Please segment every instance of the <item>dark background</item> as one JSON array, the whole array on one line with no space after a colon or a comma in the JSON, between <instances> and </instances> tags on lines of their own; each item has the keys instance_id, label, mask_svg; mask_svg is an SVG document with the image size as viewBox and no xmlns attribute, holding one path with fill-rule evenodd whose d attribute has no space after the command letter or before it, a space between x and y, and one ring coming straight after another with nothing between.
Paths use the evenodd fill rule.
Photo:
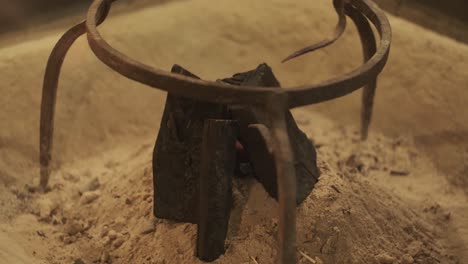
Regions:
<instances>
[{"instance_id":1,"label":"dark background","mask_svg":"<svg viewBox=\"0 0 468 264\"><path fill-rule=\"evenodd\" d=\"M29 30L35 27L41 27L47 24L53 23L64 18L84 19L88 8L93 0L0 0L0 34L24 30ZM174 0L121 0L113 4L112 12L135 8L140 8L152 4L172 1Z\"/></svg>"},{"instance_id":2,"label":"dark background","mask_svg":"<svg viewBox=\"0 0 468 264\"><path fill-rule=\"evenodd\" d=\"M415 22L425 27L451 37L460 41L468 43L468 0L374 0L387 11L393 14ZM65 17L75 17L84 18L86 10L92 1L90 0L0 0L0 34L8 32L18 31L45 24L50 23ZM117 2L119 6L130 7L143 7L149 4L158 3L171 0L121 0Z\"/></svg>"},{"instance_id":3,"label":"dark background","mask_svg":"<svg viewBox=\"0 0 468 264\"><path fill-rule=\"evenodd\" d=\"M442 34L449 36L459 41L468 43L468 0L373 0L376 2L387 11L394 15L396 15L419 24Z\"/></svg>"},{"instance_id":4,"label":"dark background","mask_svg":"<svg viewBox=\"0 0 468 264\"><path fill-rule=\"evenodd\" d=\"M55 19L69 14L81 10L79 9L85 10L85 6L89 5L93 1L89 0L0 0L0 33L3 32L15 30L19 30L27 26L31 26L36 21L39 23L44 23L48 22L47 19L41 19L41 17Z\"/></svg>"}]
</instances>

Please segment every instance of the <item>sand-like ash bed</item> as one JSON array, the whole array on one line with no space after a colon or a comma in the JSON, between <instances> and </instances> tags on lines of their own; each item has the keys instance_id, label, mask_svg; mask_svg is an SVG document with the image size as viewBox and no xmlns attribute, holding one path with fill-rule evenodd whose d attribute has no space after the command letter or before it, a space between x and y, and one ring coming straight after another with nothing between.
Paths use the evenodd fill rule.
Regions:
<instances>
[{"instance_id":1,"label":"sand-like ash bed","mask_svg":"<svg viewBox=\"0 0 468 264\"><path fill-rule=\"evenodd\" d=\"M49 53L62 32L69 26L45 31L36 39L0 48L1 106L0 125L0 258L9 263L72 263L80 259L86 263L199 263L194 254L196 226L153 219L152 212L151 153L164 105L165 94L124 79L101 64L89 50L85 39L78 40L65 61L58 98L51 191L45 194L30 191L38 182L38 135L42 77ZM449 263L467 262L468 242L466 178L467 137L466 107L468 80L468 47L389 15L394 33L392 51L388 65L380 79L374 118L369 140L363 144L359 139L360 93L322 105L298 109L293 112L297 122L316 145L322 175L312 194L297 208L299 263ZM300 0L293 5L285 1L219 1L217 6L206 0L177 2L112 16L100 29L112 45L139 60L169 70L175 62L208 80L251 69L263 61L268 63L285 87L317 82L348 72L361 64L362 56L355 28L351 26L335 45L285 64L279 61L292 51L325 37L332 31L336 18L330 3ZM277 204L254 179L235 180L234 188L235 206L232 212L226 252L216 263L273 263L276 254Z\"/></svg>"}]
</instances>

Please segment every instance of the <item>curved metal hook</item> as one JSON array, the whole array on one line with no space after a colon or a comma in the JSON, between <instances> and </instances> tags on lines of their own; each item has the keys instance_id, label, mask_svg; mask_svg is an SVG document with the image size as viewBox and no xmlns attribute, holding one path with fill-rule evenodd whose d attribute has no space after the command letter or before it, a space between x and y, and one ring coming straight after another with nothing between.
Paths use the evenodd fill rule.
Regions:
<instances>
[{"instance_id":1,"label":"curved metal hook","mask_svg":"<svg viewBox=\"0 0 468 264\"><path fill-rule=\"evenodd\" d=\"M333 0L334 7L338 15L339 20L335 28L334 34L331 37L297 51L288 56L282 60L282 63L286 62L292 59L314 51L318 49L323 48L334 43L335 41L339 39L344 32L346 27L345 4L345 0Z\"/></svg>"},{"instance_id":2,"label":"curved metal hook","mask_svg":"<svg viewBox=\"0 0 468 264\"><path fill-rule=\"evenodd\" d=\"M296 263L296 253L297 249L296 244L296 198L297 194L296 177L296 171L294 165L294 153L292 149L291 142L286 123L287 99L286 95L273 95L268 101L265 108L267 116L269 117L271 125L270 129L273 146L273 151L275 162L277 182L279 207L278 218L279 216L278 231L278 248L277 264L283 264Z\"/></svg>"},{"instance_id":3,"label":"curved metal hook","mask_svg":"<svg viewBox=\"0 0 468 264\"><path fill-rule=\"evenodd\" d=\"M356 26L358 30L363 50L364 62L368 61L375 53L377 50L376 40L371 26L365 16L362 15L356 8L351 5L346 5L345 10L347 15L352 19ZM368 133L372 117L375 94L376 89L377 85L377 76L369 80L368 84L364 87L363 92L362 98L361 121L361 139L366 140L368 136Z\"/></svg>"},{"instance_id":4,"label":"curved metal hook","mask_svg":"<svg viewBox=\"0 0 468 264\"><path fill-rule=\"evenodd\" d=\"M65 33L59 40L54 47L49 57L46 68L43 83L40 122L40 175L40 188L45 191L47 187L50 176L50 168L51 154L53 146L54 121L57 92L60 74L64 59L68 51L76 40L82 35L86 33L86 22L82 20L82 22L74 26ZM104 15L99 22L99 24L103 22L108 13L110 8L110 4L103 5Z\"/></svg>"}]
</instances>

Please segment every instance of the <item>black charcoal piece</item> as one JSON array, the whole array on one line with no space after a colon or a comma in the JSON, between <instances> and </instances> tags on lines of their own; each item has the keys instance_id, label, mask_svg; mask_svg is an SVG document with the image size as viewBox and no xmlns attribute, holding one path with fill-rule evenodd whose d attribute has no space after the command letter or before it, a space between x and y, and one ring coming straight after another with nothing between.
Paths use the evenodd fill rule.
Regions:
<instances>
[{"instance_id":1,"label":"black charcoal piece","mask_svg":"<svg viewBox=\"0 0 468 264\"><path fill-rule=\"evenodd\" d=\"M222 118L225 113L225 107L218 104L208 103L168 94L159 132L153 154L154 212L155 217L184 222L197 223L199 177L200 173L202 137L204 120L209 118L216 119ZM179 66L174 64L172 72L199 79L198 77Z\"/></svg>"},{"instance_id":2,"label":"black charcoal piece","mask_svg":"<svg viewBox=\"0 0 468 264\"><path fill-rule=\"evenodd\" d=\"M239 139L245 148L252 163L255 176L262 184L266 190L272 197L277 198L277 183L274 159L270 149L272 148L268 143L269 139L264 137L269 137L269 120L264 110L249 106L228 106L233 119L239 121L240 135ZM298 127L290 111L286 111L287 127L291 143L295 157L295 162L297 185L297 196L296 200L298 205L305 200L312 190L319 177L320 173L316 161L316 152L315 148L308 138ZM265 64L261 64L255 70L237 74L230 78L220 80L224 82L236 85L267 87L278 87L280 90L280 84L274 75L270 67Z\"/></svg>"},{"instance_id":3,"label":"black charcoal piece","mask_svg":"<svg viewBox=\"0 0 468 264\"><path fill-rule=\"evenodd\" d=\"M236 162L236 156L235 143L237 139L237 130L235 121L209 119L205 122L202 149L202 159L200 175L200 186L199 219L197 237L197 255L201 260L208 261L213 261L225 252L225 241L227 233L232 202L232 179Z\"/></svg>"}]
</instances>

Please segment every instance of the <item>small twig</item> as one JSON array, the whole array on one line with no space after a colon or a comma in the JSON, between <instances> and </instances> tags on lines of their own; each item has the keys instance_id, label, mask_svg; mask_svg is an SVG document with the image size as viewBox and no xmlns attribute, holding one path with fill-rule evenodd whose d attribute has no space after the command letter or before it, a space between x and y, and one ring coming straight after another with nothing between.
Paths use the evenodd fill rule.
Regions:
<instances>
[{"instance_id":1,"label":"small twig","mask_svg":"<svg viewBox=\"0 0 468 264\"><path fill-rule=\"evenodd\" d=\"M255 264L260 264L258 262L254 257L250 256L250 257L253 261Z\"/></svg>"},{"instance_id":2,"label":"small twig","mask_svg":"<svg viewBox=\"0 0 468 264\"><path fill-rule=\"evenodd\" d=\"M391 176L407 176L411 173L409 171L401 170L402 171L398 170L391 170L390 173Z\"/></svg>"},{"instance_id":3,"label":"small twig","mask_svg":"<svg viewBox=\"0 0 468 264\"><path fill-rule=\"evenodd\" d=\"M337 193L341 193L341 192L338 188L337 186L333 185L331 185L331 188L335 190Z\"/></svg>"},{"instance_id":4,"label":"small twig","mask_svg":"<svg viewBox=\"0 0 468 264\"><path fill-rule=\"evenodd\" d=\"M305 258L309 261L314 264L318 263L317 262L309 256L303 251L299 250L299 253Z\"/></svg>"}]
</instances>

